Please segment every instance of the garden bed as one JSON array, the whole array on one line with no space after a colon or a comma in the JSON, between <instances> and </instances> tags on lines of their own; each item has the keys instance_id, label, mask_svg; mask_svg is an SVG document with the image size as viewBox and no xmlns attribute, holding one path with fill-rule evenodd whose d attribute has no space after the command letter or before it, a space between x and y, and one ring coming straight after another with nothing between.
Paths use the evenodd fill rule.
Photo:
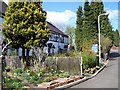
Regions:
<instances>
[{"instance_id":1,"label":"garden bed","mask_svg":"<svg viewBox=\"0 0 120 90\"><path fill-rule=\"evenodd\" d=\"M23 70L20 68L18 68L14 70L9 69L11 70L6 69L4 73L3 71L4 81L3 86L6 88L13 88L11 89L18 88L37 88L35 87L41 88L45 88L50 89L63 85L73 82L84 77L79 76L70 76L68 72L58 71L51 69L52 71L48 73L45 72L45 70L41 69L39 73L33 70Z\"/></svg>"},{"instance_id":2,"label":"garden bed","mask_svg":"<svg viewBox=\"0 0 120 90\"><path fill-rule=\"evenodd\" d=\"M13 70L15 71L11 70L8 72L4 72L3 74L5 78L5 80L4 87L9 88L24 88L22 89L27 88L29 90L31 88L38 88L53 89L60 86L68 84L73 82L84 78L85 77L89 77L93 75L98 69L99 71L99 67L95 67L87 70L89 70L89 72L91 72L90 70L97 70L94 73L84 73L84 76L76 75L74 75L70 76L69 73L66 72L53 70L52 72L46 73L45 73L43 69L39 72L41 73L33 72L35 71L25 70L24 71L20 68ZM12 79L12 83L11 81Z\"/></svg>"}]
</instances>

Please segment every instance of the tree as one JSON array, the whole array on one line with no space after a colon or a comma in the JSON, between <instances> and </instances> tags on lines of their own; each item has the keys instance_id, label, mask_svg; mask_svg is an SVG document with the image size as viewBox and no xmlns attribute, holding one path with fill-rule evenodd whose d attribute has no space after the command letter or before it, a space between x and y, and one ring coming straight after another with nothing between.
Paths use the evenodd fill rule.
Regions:
<instances>
[{"instance_id":1,"label":"tree","mask_svg":"<svg viewBox=\"0 0 120 90\"><path fill-rule=\"evenodd\" d=\"M101 34L105 36L106 37L107 37L112 40L112 30L113 28L109 20L108 15L104 15L100 17L100 28Z\"/></svg>"},{"instance_id":2,"label":"tree","mask_svg":"<svg viewBox=\"0 0 120 90\"><path fill-rule=\"evenodd\" d=\"M82 32L83 38L83 51L86 50L92 49L91 48L92 45L91 44L92 42L91 41L93 36L92 35L93 32L90 30L92 30L91 26L92 27L91 17L89 16L91 16L90 7L88 0L85 0L84 7L84 14L83 18L84 16L83 21L83 29L82 27L83 31L83 34Z\"/></svg>"},{"instance_id":3,"label":"tree","mask_svg":"<svg viewBox=\"0 0 120 90\"><path fill-rule=\"evenodd\" d=\"M113 31L113 36L112 41L114 42L112 42L114 46L119 46L119 41L120 35L119 37L119 32L116 28L116 31Z\"/></svg>"},{"instance_id":4,"label":"tree","mask_svg":"<svg viewBox=\"0 0 120 90\"><path fill-rule=\"evenodd\" d=\"M80 5L77 12L77 19L76 23L75 36L75 40L76 50L78 50L78 51L82 49L82 38L83 40L82 31L83 33L82 28L82 22L83 18L82 15L83 17L82 8Z\"/></svg>"},{"instance_id":5,"label":"tree","mask_svg":"<svg viewBox=\"0 0 120 90\"><path fill-rule=\"evenodd\" d=\"M99 0L99 2L96 2L96 0L92 0L90 7L90 13L91 11L90 17L92 22L91 23L92 26L91 33L92 31L91 36L93 39L93 40L96 39L97 41L98 33L98 16L101 14L106 13L105 9L104 11L104 5L102 1L103 0ZM100 31L103 36L110 39L111 41L112 37L112 29L113 29L108 17L108 15L103 15L101 16L100 17Z\"/></svg>"},{"instance_id":6,"label":"tree","mask_svg":"<svg viewBox=\"0 0 120 90\"><path fill-rule=\"evenodd\" d=\"M67 26L66 29L65 33L69 36L69 43L72 47L73 43L75 34L75 27Z\"/></svg>"},{"instance_id":7,"label":"tree","mask_svg":"<svg viewBox=\"0 0 120 90\"><path fill-rule=\"evenodd\" d=\"M90 14L91 22L91 26L92 24L91 30L92 34L91 32L92 35L91 35L93 39L97 39L98 35L98 15L102 14L103 12L104 14L104 6L102 0L99 0L99 2L96 2L96 0L92 0L91 5L90 3L90 8L91 16Z\"/></svg>"},{"instance_id":8,"label":"tree","mask_svg":"<svg viewBox=\"0 0 120 90\"><path fill-rule=\"evenodd\" d=\"M76 38L75 39L76 47L81 47L83 51L86 50L90 50L93 43L98 43L98 16L101 14L106 13L106 11L104 11L104 5L102 1L102 0L97 1L95 0L91 0L93 1L89 4L88 0L85 0L84 7L84 13L82 16L82 8L80 12L80 8L78 8L77 15L77 20L75 34ZM109 37L107 38L112 39L112 26L108 18L108 14L107 16L105 15L101 16L100 17L100 30L102 35L106 38ZM79 50L79 48L76 49Z\"/></svg>"},{"instance_id":9,"label":"tree","mask_svg":"<svg viewBox=\"0 0 120 90\"><path fill-rule=\"evenodd\" d=\"M46 17L46 13L42 8L42 2L9 2L9 4L7 10L5 14L5 21L3 23L3 33L5 37L12 41L12 45L14 48L18 48L21 47L22 49L22 55L24 60L25 54L25 50L26 48L29 54L29 49L32 47L43 47L48 40L48 39L50 32L48 28L47 29Z\"/></svg>"}]
</instances>

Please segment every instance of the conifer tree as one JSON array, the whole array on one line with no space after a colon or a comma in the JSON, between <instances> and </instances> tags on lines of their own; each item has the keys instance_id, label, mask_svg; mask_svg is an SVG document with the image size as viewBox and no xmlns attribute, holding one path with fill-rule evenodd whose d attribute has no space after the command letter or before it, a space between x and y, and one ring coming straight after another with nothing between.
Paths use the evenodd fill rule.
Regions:
<instances>
[{"instance_id":1,"label":"conifer tree","mask_svg":"<svg viewBox=\"0 0 120 90\"><path fill-rule=\"evenodd\" d=\"M48 40L48 39L50 32L47 27L46 18L46 13L42 8L42 2L9 2L9 4L7 10L5 14L5 20L3 24L3 33L5 37L12 41L12 46L16 48L17 48L21 47L23 52L22 51L22 56L25 57L25 49L30 49L31 47L35 47L35 46L39 47L43 47Z\"/></svg>"},{"instance_id":2,"label":"conifer tree","mask_svg":"<svg viewBox=\"0 0 120 90\"><path fill-rule=\"evenodd\" d=\"M105 36L106 37L107 37L112 40L112 30L113 28L108 18L108 15L104 15L106 16L102 16L100 19L100 24L101 30L101 34Z\"/></svg>"},{"instance_id":3,"label":"conifer tree","mask_svg":"<svg viewBox=\"0 0 120 90\"><path fill-rule=\"evenodd\" d=\"M92 31L93 41L95 38L98 42L97 38L98 40L98 16L101 14L106 13L105 9L104 11L104 6L102 0L99 0L99 2L96 2L96 0L92 0L90 7L91 10L90 10L92 14L91 15L91 19L93 27L92 26ZM109 38L111 41L112 37L112 26L108 18L108 15L104 15L100 16L100 30L101 36L102 34L105 38Z\"/></svg>"},{"instance_id":4,"label":"conifer tree","mask_svg":"<svg viewBox=\"0 0 120 90\"><path fill-rule=\"evenodd\" d=\"M95 0L93 0L91 3L91 8L92 16L93 24L92 24L94 28L95 28L93 32L95 36L95 39L97 37L98 29L98 16L101 14L106 13L106 11L104 11L104 6L102 0L99 0L99 2L95 2ZM110 40L112 37L112 26L109 20L108 15L103 15L101 16L100 17L100 30L101 34L105 36L105 37L109 37Z\"/></svg>"},{"instance_id":5,"label":"conifer tree","mask_svg":"<svg viewBox=\"0 0 120 90\"><path fill-rule=\"evenodd\" d=\"M90 32L91 33L92 33L91 30L91 21L90 14L91 16L90 7L88 0L85 0L84 9L84 13L83 26L84 38L85 40L83 41L87 41L90 40L91 36Z\"/></svg>"},{"instance_id":6,"label":"conifer tree","mask_svg":"<svg viewBox=\"0 0 120 90\"><path fill-rule=\"evenodd\" d=\"M75 34L75 38L76 50L81 50L82 48L83 40L82 31L83 33L82 26L82 22L83 18L82 15L83 17L82 8L80 5L77 12L77 18L76 25Z\"/></svg>"},{"instance_id":7,"label":"conifer tree","mask_svg":"<svg viewBox=\"0 0 120 90\"><path fill-rule=\"evenodd\" d=\"M93 39L97 39L98 35L98 15L102 14L103 12L104 14L104 6L102 0L99 0L99 2L96 2L96 0L92 0L90 7L91 17L90 15L91 21L91 25L93 25L91 28L92 34L93 35L91 35Z\"/></svg>"}]
</instances>

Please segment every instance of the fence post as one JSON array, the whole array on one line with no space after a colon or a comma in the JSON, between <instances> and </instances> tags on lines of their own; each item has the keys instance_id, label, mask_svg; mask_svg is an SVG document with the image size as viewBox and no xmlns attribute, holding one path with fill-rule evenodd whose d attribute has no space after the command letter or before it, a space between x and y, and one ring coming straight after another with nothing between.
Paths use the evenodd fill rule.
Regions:
<instances>
[{"instance_id":1,"label":"fence post","mask_svg":"<svg viewBox=\"0 0 120 90\"><path fill-rule=\"evenodd\" d=\"M80 51L80 55L81 63L80 64L81 76L83 75L83 60L81 52Z\"/></svg>"},{"instance_id":2,"label":"fence post","mask_svg":"<svg viewBox=\"0 0 120 90\"><path fill-rule=\"evenodd\" d=\"M83 60L81 55L81 77L83 74Z\"/></svg>"}]
</instances>

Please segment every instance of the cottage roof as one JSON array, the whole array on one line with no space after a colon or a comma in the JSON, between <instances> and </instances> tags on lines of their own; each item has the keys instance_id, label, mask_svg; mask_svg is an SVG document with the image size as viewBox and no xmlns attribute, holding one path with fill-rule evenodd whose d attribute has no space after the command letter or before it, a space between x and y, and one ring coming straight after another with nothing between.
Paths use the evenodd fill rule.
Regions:
<instances>
[{"instance_id":1,"label":"cottage roof","mask_svg":"<svg viewBox=\"0 0 120 90\"><path fill-rule=\"evenodd\" d=\"M60 30L55 26L51 23L50 22L46 22L48 23L48 27L54 34L54 32L62 35L68 37L68 35L67 35L63 32Z\"/></svg>"},{"instance_id":2,"label":"cottage roof","mask_svg":"<svg viewBox=\"0 0 120 90\"><path fill-rule=\"evenodd\" d=\"M5 2L1 1L0 2L0 7L3 7L1 8L0 8L0 12L4 15L7 8L7 4Z\"/></svg>"}]
</instances>

